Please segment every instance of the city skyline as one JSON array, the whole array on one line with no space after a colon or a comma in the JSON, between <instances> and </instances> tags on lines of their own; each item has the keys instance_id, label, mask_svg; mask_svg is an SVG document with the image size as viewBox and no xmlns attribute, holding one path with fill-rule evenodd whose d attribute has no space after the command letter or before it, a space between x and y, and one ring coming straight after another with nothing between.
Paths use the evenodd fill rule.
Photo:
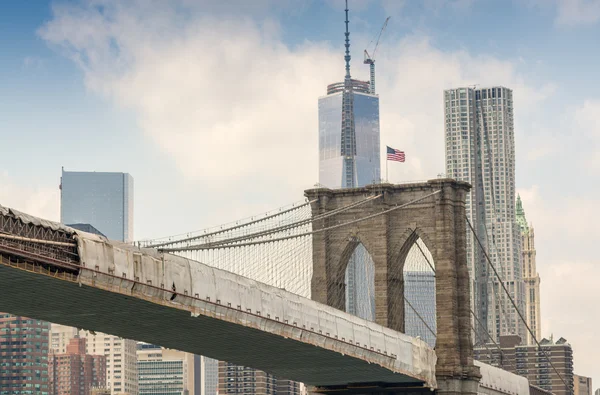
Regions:
<instances>
[{"instance_id":1,"label":"city skyline","mask_svg":"<svg viewBox=\"0 0 600 395\"><path fill-rule=\"evenodd\" d=\"M15 147L0 175L4 189L0 194L2 204L57 220L58 170L61 166L109 171L121 169L137 176L138 196L149 196L138 205L136 229L141 237L162 236L207 226L259 212L299 198L299 191L317 181L315 167L303 156L315 156L314 139L304 143L304 129L314 134L315 117L314 94L341 64L338 47L308 34L315 43L303 45L299 37L308 32L294 24L288 25L290 10L282 6L273 15L261 8L250 13L252 19L263 21L266 15L281 23L257 28L251 24L231 27L233 36L249 31L250 48L259 48L256 58L269 53L276 69L296 65L315 80L289 78L297 92L293 117L290 108L271 104L269 98L279 98L277 91L269 90L270 96L254 99L263 113L278 112L285 116L285 123L274 117L268 124L284 134L294 148L289 152L279 152L279 134L267 134L267 146L249 150L241 133L240 146L253 154L250 170L240 171L240 164L224 152L232 146L218 142L213 148L215 155L208 155L216 165L206 167L194 139L188 132L206 129L216 133L227 125L193 119L170 130L156 118L150 102L141 102L140 86L120 75L110 52L103 52L102 63L80 69L63 57L64 51L55 46L76 39L66 29L61 34L57 26L71 27L80 20L64 18L69 6L51 13L43 2L44 14L26 17L28 44L7 54L20 71L4 73L10 92L46 92L34 100L23 102L23 96L6 97L9 129L23 131L11 143ZM446 39L439 38L445 16L435 16L435 10L405 9L394 29L392 24L378 63L378 76L389 75L388 88L379 82L378 91L389 103L382 107L382 143L407 151L407 163L389 168L393 182L432 177L443 170L442 151L440 115L431 115L429 103L438 103L442 89L473 84L491 85L502 84L512 89L524 110L517 110L517 189L536 228L536 244L544 303L543 330L561 333L573 343L577 372L593 377L594 358L585 346L593 341L593 330L581 331L582 326L594 327L593 319L582 306L592 299L597 258L593 254L592 225L598 216L594 198L599 189L585 180L598 173L593 153L598 145L597 94L589 85L594 80L590 70L599 64L596 53L577 53L598 29L593 8L586 9L584 2L561 3L557 6L538 5L522 6L511 3L508 14L497 15L504 24L519 11L515 31L531 19L548 37L533 46L534 38L508 43L518 33L512 32L501 38L493 26L485 44L476 44L466 39L461 26L451 25ZM374 12L378 2L357 7L357 16L374 22L369 26L364 22L357 34L367 44L388 11ZM447 2L447 14L473 20L477 29L477 16L494 14L477 2L461 6ZM185 96L179 82L161 74L157 90L166 98ZM238 115L251 94L239 87L234 91L223 85L222 97L235 98L233 110ZM252 130L256 141L265 141L265 124L242 111L244 130ZM15 154L30 148L36 157L45 159L29 169L18 168ZM266 197L260 175L271 166L279 190ZM437 24L421 35L419 23L411 24L404 19L419 12ZM249 182L247 201L235 198L228 185L236 184L240 176ZM75 137L59 147L48 139L48 132L59 129ZM71 115L59 123L50 115L51 101ZM165 47L165 40L150 34L149 42L156 51L176 51ZM306 168L295 180L279 182L292 166ZM575 82L572 77L559 79L571 63L578 65L576 76L587 83ZM198 32L191 31L182 36L189 49L205 43L196 41ZM35 111L48 129L21 118L25 111ZM48 94L62 84L70 94L60 100L48 99ZM131 75L147 75L142 63L124 64ZM268 86L271 77L249 71L248 79ZM24 84L18 77L31 76L39 83L25 90L16 89ZM82 39L74 44L77 51L93 49L94 42ZM93 150L109 147L114 159L111 163ZM43 148L32 148L21 139L37 136ZM116 41L126 55L133 48L119 36ZM273 151L276 167L259 159ZM55 154L52 149L74 151L71 159ZM157 218L156 213L166 209L173 210L167 219ZM483 61L482 71L469 65L473 58ZM573 49L566 48L565 40L580 37ZM66 71L57 75L55 85L48 83L56 68ZM574 179L572 186L556 185L556 180ZM313 5L297 12L304 20ZM320 31L313 33L329 39L338 36ZM194 68L201 75L219 70ZM90 35L106 33L102 24ZM208 194L230 203L218 205ZM274 34L272 40L260 41L263 34ZM366 80L368 73L365 66L358 78ZM319 58L318 69L306 57ZM215 16L226 12L213 4ZM353 57L360 58L360 38ZM286 163L290 156L301 158L300 162ZM425 73L443 66L447 69L439 73ZM108 130L101 138L92 135L99 130ZM131 35L133 42L144 42L141 36ZM190 80L196 94L204 92ZM234 73L232 67L223 67L223 73ZM210 193L206 193L206 183L213 181ZM564 51L560 59L554 59L556 51ZM194 107L203 108L203 102L194 101ZM212 96L219 89L206 87ZM202 206L216 207L209 214ZM557 295L551 291L560 287L564 291ZM146 27L140 20L134 30ZM126 6L114 13L128 13ZM82 6L82 16L91 12ZM102 22L105 17L91 13ZM508 61L500 55L511 53ZM550 42L558 46L549 51ZM324 17L334 18L327 10ZM73 131L83 130L81 137Z\"/></svg>"}]
</instances>

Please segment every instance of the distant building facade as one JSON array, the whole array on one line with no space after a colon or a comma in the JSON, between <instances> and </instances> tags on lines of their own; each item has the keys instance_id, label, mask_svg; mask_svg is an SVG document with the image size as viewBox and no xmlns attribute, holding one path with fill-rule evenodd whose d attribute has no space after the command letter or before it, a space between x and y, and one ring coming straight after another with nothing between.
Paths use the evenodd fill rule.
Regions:
<instances>
[{"instance_id":1,"label":"distant building facade","mask_svg":"<svg viewBox=\"0 0 600 395\"><path fill-rule=\"evenodd\" d=\"M574 375L574 395L592 395L592 378L578 375Z\"/></svg>"},{"instance_id":2,"label":"distant building facade","mask_svg":"<svg viewBox=\"0 0 600 395\"><path fill-rule=\"evenodd\" d=\"M122 338L116 336L100 333L94 333L62 325L52 324L50 332L51 351L58 354L65 353L67 346L72 339L78 336L86 339L86 354L95 355L104 355L106 359L107 370L106 377L106 387L110 389L112 395L122 394L137 395L138 391L137 387L138 381L137 368L136 341Z\"/></svg>"},{"instance_id":3,"label":"distant building facade","mask_svg":"<svg viewBox=\"0 0 600 395\"><path fill-rule=\"evenodd\" d=\"M158 346L142 343L138 343L137 348L138 385L139 395L154 395L158 394L165 395L201 395L200 367L200 359L192 354L184 352L162 348Z\"/></svg>"},{"instance_id":4,"label":"distant building facade","mask_svg":"<svg viewBox=\"0 0 600 395\"><path fill-rule=\"evenodd\" d=\"M50 352L56 354L66 354L68 345L72 339L79 336L79 330L76 328L68 326L56 324L51 324L50 329Z\"/></svg>"},{"instance_id":5,"label":"distant building facade","mask_svg":"<svg viewBox=\"0 0 600 395\"><path fill-rule=\"evenodd\" d=\"M200 395L215 395L218 393L219 371L219 361L214 359L209 358L204 356L199 356L201 363L201 380L202 386Z\"/></svg>"},{"instance_id":6,"label":"distant building facade","mask_svg":"<svg viewBox=\"0 0 600 395\"><path fill-rule=\"evenodd\" d=\"M49 395L50 391L48 377L48 337L49 323L42 321L19 316L14 316L7 313L0 313L0 395L28 394Z\"/></svg>"},{"instance_id":7,"label":"distant building facade","mask_svg":"<svg viewBox=\"0 0 600 395\"><path fill-rule=\"evenodd\" d=\"M77 224L65 224L68 226L77 230L78 230L89 233L98 235L107 238L106 236L90 224L83 224L79 223Z\"/></svg>"},{"instance_id":8,"label":"distant building facade","mask_svg":"<svg viewBox=\"0 0 600 395\"><path fill-rule=\"evenodd\" d=\"M218 391L219 395L230 394L278 395L301 395L302 388L301 384L290 380L278 379L272 375L262 371L252 368L245 367L221 361L219 363L219 382Z\"/></svg>"},{"instance_id":9,"label":"distant building facade","mask_svg":"<svg viewBox=\"0 0 600 395\"><path fill-rule=\"evenodd\" d=\"M520 197L518 195L516 205L516 219L521 229L523 264L523 277L525 284L525 315L528 325L535 335L536 339L541 339L541 311L540 288L540 278L537 272L536 263L535 236L533 226L528 224ZM535 344L533 337L527 331L527 344Z\"/></svg>"},{"instance_id":10,"label":"distant building facade","mask_svg":"<svg viewBox=\"0 0 600 395\"><path fill-rule=\"evenodd\" d=\"M461 87L444 91L444 116L446 173L447 177L470 183L473 187L466 200L467 216L480 242L505 283L510 284L509 291L519 310L525 311L525 287L523 279L520 226L516 223L515 202L515 148L513 98L512 89L496 86L488 88ZM500 335L515 334L526 339L526 329L517 312L507 297L496 300L495 296L503 291L500 283L489 268L486 257L470 229L467 229L467 261L471 278L471 305L478 320L485 328L477 328L474 340L478 343L486 342L488 331L498 342Z\"/></svg>"},{"instance_id":11,"label":"distant building facade","mask_svg":"<svg viewBox=\"0 0 600 395\"><path fill-rule=\"evenodd\" d=\"M431 271L404 271L405 317L405 333L413 337L419 337L433 348L435 346L437 331L435 288L435 274Z\"/></svg>"},{"instance_id":12,"label":"distant building facade","mask_svg":"<svg viewBox=\"0 0 600 395\"><path fill-rule=\"evenodd\" d=\"M94 333L81 330L79 336L87 339L87 353L94 355L102 355L106 356L107 370L107 387L111 389L112 395L123 393L130 395L138 395L138 385L137 356L136 352L137 344L136 340L125 339L115 336L102 333Z\"/></svg>"},{"instance_id":13,"label":"distant building facade","mask_svg":"<svg viewBox=\"0 0 600 395\"><path fill-rule=\"evenodd\" d=\"M483 347L475 347L474 352L474 357L481 362L496 366L527 378L531 384L551 392L556 395L574 395L573 353L571 345L562 337L556 342L546 339L540 340L541 350L539 350L537 345L522 345L520 336L514 335L500 336L500 350L493 344L488 344ZM552 364L558 373L554 371Z\"/></svg>"},{"instance_id":14,"label":"distant building facade","mask_svg":"<svg viewBox=\"0 0 600 395\"><path fill-rule=\"evenodd\" d=\"M132 176L126 173L94 172L70 172L63 169L61 179L61 222L67 224L89 224L104 234L110 239L130 243L133 239L133 199L134 189Z\"/></svg>"},{"instance_id":15,"label":"distant building facade","mask_svg":"<svg viewBox=\"0 0 600 395\"><path fill-rule=\"evenodd\" d=\"M49 358L49 375L50 395L91 395L93 387L106 387L106 357L103 355L90 355L86 353L86 339L75 337L70 340L66 348L66 352L62 354L55 354L51 352Z\"/></svg>"}]
</instances>

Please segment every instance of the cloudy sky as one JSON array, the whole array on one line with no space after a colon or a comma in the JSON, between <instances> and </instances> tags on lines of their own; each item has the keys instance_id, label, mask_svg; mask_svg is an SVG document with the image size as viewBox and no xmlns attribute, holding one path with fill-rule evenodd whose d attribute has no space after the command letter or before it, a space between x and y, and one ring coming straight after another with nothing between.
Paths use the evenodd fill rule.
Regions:
<instances>
[{"instance_id":1,"label":"cloudy sky","mask_svg":"<svg viewBox=\"0 0 600 395\"><path fill-rule=\"evenodd\" d=\"M61 166L68 170L122 171L131 173L135 180L135 234L137 239L170 235L208 227L302 200L302 190L317 183L317 98L325 93L326 84L343 79L343 0L56 0L7 0L0 7L0 203L54 220L59 218L59 182ZM378 90L380 95L382 143L407 151L407 163L390 165L390 181L426 180L444 171L442 89L467 85L503 85L514 90L517 164L517 184L529 221L535 225L538 269L542 279L543 336L566 337L574 347L576 373L593 377L600 388L600 348L594 333L600 322L600 261L595 246L600 220L600 50L600 0L351 0L352 76L367 80L368 70L362 63L362 52L388 15L392 17L377 54Z\"/></svg>"}]
</instances>

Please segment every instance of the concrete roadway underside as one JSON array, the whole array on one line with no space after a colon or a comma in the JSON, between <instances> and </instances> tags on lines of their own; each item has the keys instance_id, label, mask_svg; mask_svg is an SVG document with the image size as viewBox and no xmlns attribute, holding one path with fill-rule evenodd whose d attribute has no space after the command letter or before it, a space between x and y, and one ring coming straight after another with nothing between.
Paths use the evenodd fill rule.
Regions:
<instances>
[{"instance_id":1,"label":"concrete roadway underside","mask_svg":"<svg viewBox=\"0 0 600 395\"><path fill-rule=\"evenodd\" d=\"M315 387L318 392L353 393L388 392L420 392L425 390L422 381L391 371L381 366L319 347L255 329L204 316L193 317L188 311L80 284L74 278L66 280L8 265L4 257L0 256L0 311L13 314L115 335L230 362L263 370L281 378L296 380Z\"/></svg>"}]
</instances>

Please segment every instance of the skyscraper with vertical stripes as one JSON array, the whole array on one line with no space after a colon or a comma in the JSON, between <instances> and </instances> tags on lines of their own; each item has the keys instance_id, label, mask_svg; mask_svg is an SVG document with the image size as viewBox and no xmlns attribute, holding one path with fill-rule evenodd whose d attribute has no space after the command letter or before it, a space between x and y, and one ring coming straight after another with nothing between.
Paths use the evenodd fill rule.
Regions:
<instances>
[{"instance_id":1,"label":"skyscraper with vertical stripes","mask_svg":"<svg viewBox=\"0 0 600 395\"><path fill-rule=\"evenodd\" d=\"M468 218L480 242L467 229L468 259L472 288L472 307L477 318L474 322L476 327L475 340L478 344L487 342L485 331L489 332L498 342L500 334L517 334L526 339L525 327L487 262L486 252L520 311L524 313L525 301L521 247L521 229L516 220L515 195L515 148L513 102L513 91L504 87L497 86L488 88L463 87L444 91L444 124L446 173L448 177L468 182L472 185L471 193L467 196L466 209Z\"/></svg>"}]
</instances>

